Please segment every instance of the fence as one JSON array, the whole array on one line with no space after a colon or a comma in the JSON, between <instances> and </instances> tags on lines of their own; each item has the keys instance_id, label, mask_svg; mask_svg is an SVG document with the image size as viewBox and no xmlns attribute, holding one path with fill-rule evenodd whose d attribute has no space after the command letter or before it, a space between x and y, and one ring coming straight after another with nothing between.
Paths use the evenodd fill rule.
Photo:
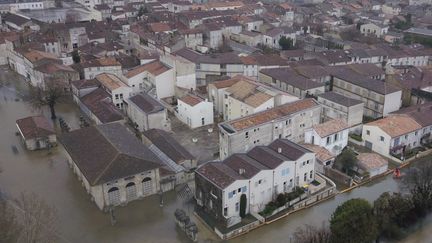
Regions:
<instances>
[{"instance_id":1,"label":"fence","mask_svg":"<svg viewBox=\"0 0 432 243\"><path fill-rule=\"evenodd\" d=\"M335 169L328 167L324 167L324 174L330 178L338 183L351 187L353 183L353 179L347 175Z\"/></svg>"},{"instance_id":2,"label":"fence","mask_svg":"<svg viewBox=\"0 0 432 243\"><path fill-rule=\"evenodd\" d=\"M215 232L221 239L226 240L230 239L235 237L246 233L258 227L264 223L259 220L258 220L251 223L229 232L225 233L220 232L215 226L214 230Z\"/></svg>"}]
</instances>

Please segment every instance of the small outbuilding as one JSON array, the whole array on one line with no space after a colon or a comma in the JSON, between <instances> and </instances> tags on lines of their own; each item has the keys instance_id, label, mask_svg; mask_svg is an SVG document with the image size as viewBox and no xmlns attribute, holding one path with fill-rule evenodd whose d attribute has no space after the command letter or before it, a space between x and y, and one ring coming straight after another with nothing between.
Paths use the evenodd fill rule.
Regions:
<instances>
[{"instance_id":1,"label":"small outbuilding","mask_svg":"<svg viewBox=\"0 0 432 243\"><path fill-rule=\"evenodd\" d=\"M20 119L16 121L16 125L27 149L32 150L44 149L57 144L57 140L55 131L53 125L46 117L40 115L38 116L32 116Z\"/></svg>"},{"instance_id":2,"label":"small outbuilding","mask_svg":"<svg viewBox=\"0 0 432 243\"><path fill-rule=\"evenodd\" d=\"M358 167L359 167L363 170L369 172L369 176L371 177L376 176L382 174L386 172L388 168L388 160L383 157L375 153L362 153L357 156L358 162Z\"/></svg>"}]
</instances>

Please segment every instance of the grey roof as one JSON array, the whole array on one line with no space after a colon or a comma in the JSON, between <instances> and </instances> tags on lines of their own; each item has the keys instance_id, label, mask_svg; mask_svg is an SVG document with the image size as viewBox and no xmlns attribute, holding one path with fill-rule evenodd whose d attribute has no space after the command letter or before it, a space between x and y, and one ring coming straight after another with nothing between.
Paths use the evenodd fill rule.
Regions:
<instances>
[{"instance_id":1,"label":"grey roof","mask_svg":"<svg viewBox=\"0 0 432 243\"><path fill-rule=\"evenodd\" d=\"M174 54L182 57L192 62L197 63L219 64L242 64L241 60L237 54L233 52L222 53L202 54L186 48L184 48L174 53Z\"/></svg>"},{"instance_id":2,"label":"grey roof","mask_svg":"<svg viewBox=\"0 0 432 243\"><path fill-rule=\"evenodd\" d=\"M316 82L302 76L298 74L293 70L290 68L274 68L270 69L264 69L260 71L262 73L275 79L293 86L302 90L306 90L321 87L322 87L326 84Z\"/></svg>"},{"instance_id":3,"label":"grey roof","mask_svg":"<svg viewBox=\"0 0 432 243\"><path fill-rule=\"evenodd\" d=\"M275 169L282 163L286 161L295 161L307 153L314 153L309 150L297 144L285 139L277 139L268 146L259 146L252 149L246 154L235 154L220 162L209 162L201 166L197 169L197 173L223 190L237 180L248 180L263 170Z\"/></svg>"},{"instance_id":4,"label":"grey roof","mask_svg":"<svg viewBox=\"0 0 432 243\"><path fill-rule=\"evenodd\" d=\"M398 110L398 111L391 113L394 114L405 114L410 116L418 123L423 127L429 126L432 125L432 102L425 102L427 103L412 106Z\"/></svg>"},{"instance_id":5,"label":"grey roof","mask_svg":"<svg viewBox=\"0 0 432 243\"><path fill-rule=\"evenodd\" d=\"M348 107L364 103L362 101L346 97L342 95L332 91L331 92L327 92L318 95L318 101L320 101L319 97L320 98L322 98L328 100L346 107Z\"/></svg>"},{"instance_id":6,"label":"grey roof","mask_svg":"<svg viewBox=\"0 0 432 243\"><path fill-rule=\"evenodd\" d=\"M62 135L60 140L66 150L72 159L89 183L93 186L134 175L161 167L162 163L155 154L151 151L130 132L127 130L125 126L117 123L112 123L75 130Z\"/></svg>"},{"instance_id":7,"label":"grey roof","mask_svg":"<svg viewBox=\"0 0 432 243\"><path fill-rule=\"evenodd\" d=\"M191 154L166 131L158 129L151 129L144 132L143 135L148 139L172 160L178 164L179 164L186 160L195 160L196 158Z\"/></svg>"},{"instance_id":8,"label":"grey roof","mask_svg":"<svg viewBox=\"0 0 432 243\"><path fill-rule=\"evenodd\" d=\"M420 35L428 36L432 36L432 30L429 29L419 28L412 27L405 31L405 33L415 34Z\"/></svg>"},{"instance_id":9,"label":"grey roof","mask_svg":"<svg viewBox=\"0 0 432 243\"><path fill-rule=\"evenodd\" d=\"M350 83L364 88L375 92L381 94L389 94L402 90L394 86L383 81L378 80L369 78L363 75L361 75L352 70L348 68L336 67L329 67L329 70L332 76L333 76Z\"/></svg>"},{"instance_id":10,"label":"grey roof","mask_svg":"<svg viewBox=\"0 0 432 243\"><path fill-rule=\"evenodd\" d=\"M278 153L280 149L280 154L293 161L297 160L299 158L307 153L312 153L309 150L293 142L286 139L277 139L269 145L269 148L273 149L274 151L278 151Z\"/></svg>"},{"instance_id":11,"label":"grey roof","mask_svg":"<svg viewBox=\"0 0 432 243\"><path fill-rule=\"evenodd\" d=\"M148 114L157 112L162 111L164 110L164 106L158 101L154 98L147 94L143 93L135 95L129 98L129 101L136 105L139 109Z\"/></svg>"}]
</instances>

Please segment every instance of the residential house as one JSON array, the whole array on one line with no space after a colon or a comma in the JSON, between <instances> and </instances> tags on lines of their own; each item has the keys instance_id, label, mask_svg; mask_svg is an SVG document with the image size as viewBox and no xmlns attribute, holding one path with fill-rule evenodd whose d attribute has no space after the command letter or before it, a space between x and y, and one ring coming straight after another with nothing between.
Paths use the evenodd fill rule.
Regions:
<instances>
[{"instance_id":1,"label":"residential house","mask_svg":"<svg viewBox=\"0 0 432 243\"><path fill-rule=\"evenodd\" d=\"M330 152L336 156L340 154L344 148L348 145L348 136L349 128L348 124L344 121L339 119L335 119L319 124L315 125L305 131L305 143L317 145L323 147Z\"/></svg>"},{"instance_id":2,"label":"residential house","mask_svg":"<svg viewBox=\"0 0 432 243\"><path fill-rule=\"evenodd\" d=\"M318 145L310 144L301 144L301 146L315 153L316 157L315 164L315 171L322 174L325 174L325 167L330 168L332 168L335 160L336 156L325 148Z\"/></svg>"},{"instance_id":3,"label":"residential house","mask_svg":"<svg viewBox=\"0 0 432 243\"><path fill-rule=\"evenodd\" d=\"M424 135L430 135L430 128L423 129L423 127L413 118L411 116L402 114L403 115L391 115L386 117L363 125L362 138L367 148L384 156L389 157L392 155L402 154L403 158L403 153L419 146L421 146L421 140Z\"/></svg>"},{"instance_id":4,"label":"residential house","mask_svg":"<svg viewBox=\"0 0 432 243\"><path fill-rule=\"evenodd\" d=\"M132 88L134 93L146 91L146 92L154 88L155 90L156 96L160 99L174 96L175 84L175 78L174 76L175 70L159 61L154 61L134 68L127 72L125 75L127 79L127 84Z\"/></svg>"},{"instance_id":5,"label":"residential house","mask_svg":"<svg viewBox=\"0 0 432 243\"><path fill-rule=\"evenodd\" d=\"M295 142L300 142L304 141L304 133L306 129L310 128L314 125L319 124L321 113L321 107L314 99L305 99L286 104L241 118L217 124L219 127L219 148L220 158L223 159L234 153L241 153L246 151L255 146L262 145L266 146L278 138L286 138Z\"/></svg>"},{"instance_id":6,"label":"residential house","mask_svg":"<svg viewBox=\"0 0 432 243\"><path fill-rule=\"evenodd\" d=\"M360 26L360 31L362 35L369 36L373 36L378 38L382 38L383 37L387 34L389 27L389 26L381 24L375 23L368 23Z\"/></svg>"},{"instance_id":7,"label":"residential house","mask_svg":"<svg viewBox=\"0 0 432 243\"><path fill-rule=\"evenodd\" d=\"M107 73L103 73L96 76L95 79L100 83L102 88L110 95L112 102L118 108L122 110L125 108L124 105L124 101L129 97L132 92L132 88L127 85L118 77L112 74Z\"/></svg>"},{"instance_id":8,"label":"residential house","mask_svg":"<svg viewBox=\"0 0 432 243\"><path fill-rule=\"evenodd\" d=\"M195 128L199 127L213 124L214 120L213 115L213 103L203 99L195 95L189 94L177 100L178 104L176 110L176 115L179 120L186 124L191 128Z\"/></svg>"},{"instance_id":9,"label":"residential house","mask_svg":"<svg viewBox=\"0 0 432 243\"><path fill-rule=\"evenodd\" d=\"M66 86L64 87L70 88L71 82L74 81L79 80L79 73L69 66L64 65L53 62L49 62L38 66L34 68L33 73L33 77L32 84L33 86L46 87L46 81L56 81L61 82Z\"/></svg>"},{"instance_id":10,"label":"residential house","mask_svg":"<svg viewBox=\"0 0 432 243\"><path fill-rule=\"evenodd\" d=\"M126 101L127 105L127 114L137 129L142 132L154 128L169 131L171 130L170 121L168 117L167 110L159 101L149 95L145 93L141 93L131 97Z\"/></svg>"},{"instance_id":11,"label":"residential house","mask_svg":"<svg viewBox=\"0 0 432 243\"><path fill-rule=\"evenodd\" d=\"M323 108L322 111L322 117L325 122L332 119L341 119L346 122L352 132L353 131L359 133L361 132L361 126L363 118L364 105L362 101L346 97L335 92L331 91L318 95L317 98L318 103L320 103Z\"/></svg>"},{"instance_id":12,"label":"residential house","mask_svg":"<svg viewBox=\"0 0 432 243\"><path fill-rule=\"evenodd\" d=\"M126 204L132 201L158 193L161 189L161 182L160 169L164 165L157 155L136 138L125 126L117 123L112 123L84 128L65 133L60 139L65 151L68 162L91 198L100 210L108 210L113 207Z\"/></svg>"},{"instance_id":13,"label":"residential house","mask_svg":"<svg viewBox=\"0 0 432 243\"><path fill-rule=\"evenodd\" d=\"M315 179L315 154L297 144L285 139L279 139L267 146L257 146L245 154L234 154L227 158L221 162L209 162L199 167L196 171L195 181L196 187L195 196L199 207L210 216L218 222L222 223L226 227L230 227L240 222L240 197L246 197L246 202L245 210L246 214L253 213L260 213L265 207L265 205L276 198L278 194L291 192L296 187L302 187L307 185Z\"/></svg>"},{"instance_id":14,"label":"residential house","mask_svg":"<svg viewBox=\"0 0 432 243\"><path fill-rule=\"evenodd\" d=\"M104 57L102 58L89 60L82 63L80 64L83 68L84 78L86 79L90 79L94 78L98 75L104 73L110 74L118 76L122 75L122 68L120 63L113 57Z\"/></svg>"},{"instance_id":15,"label":"residential house","mask_svg":"<svg viewBox=\"0 0 432 243\"><path fill-rule=\"evenodd\" d=\"M56 133L52 124L48 119L41 115L37 116L32 116L20 119L16 121L17 128L27 150L36 150L40 149L49 148L57 143Z\"/></svg>"}]
</instances>

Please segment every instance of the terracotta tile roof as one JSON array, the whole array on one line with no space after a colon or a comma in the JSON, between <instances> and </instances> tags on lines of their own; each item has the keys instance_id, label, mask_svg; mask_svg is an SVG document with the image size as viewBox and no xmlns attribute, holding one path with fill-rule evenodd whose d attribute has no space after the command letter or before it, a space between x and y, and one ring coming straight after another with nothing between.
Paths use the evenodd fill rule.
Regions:
<instances>
[{"instance_id":1,"label":"terracotta tile roof","mask_svg":"<svg viewBox=\"0 0 432 243\"><path fill-rule=\"evenodd\" d=\"M149 26L151 30L152 31L156 33L160 32L164 32L169 31L172 29L168 24L164 23L153 23L149 24Z\"/></svg>"},{"instance_id":2,"label":"terracotta tile roof","mask_svg":"<svg viewBox=\"0 0 432 243\"><path fill-rule=\"evenodd\" d=\"M39 116L32 116L20 119L16 121L16 123L21 132L25 139L29 139L45 137L56 133L52 124L48 119L41 115Z\"/></svg>"},{"instance_id":3,"label":"terracotta tile roof","mask_svg":"<svg viewBox=\"0 0 432 243\"><path fill-rule=\"evenodd\" d=\"M406 115L390 115L390 116L380 119L366 124L364 125L371 126L376 126L383 130L386 133L393 138L396 137L412 132L422 128L423 127L419 124L412 118Z\"/></svg>"},{"instance_id":4,"label":"terracotta tile roof","mask_svg":"<svg viewBox=\"0 0 432 243\"><path fill-rule=\"evenodd\" d=\"M112 74L104 73L103 73L96 76L96 80L98 81L105 87L111 91L121 87L126 87L127 85L122 82L118 77Z\"/></svg>"},{"instance_id":5,"label":"terracotta tile roof","mask_svg":"<svg viewBox=\"0 0 432 243\"><path fill-rule=\"evenodd\" d=\"M240 56L240 60L241 60L243 64L248 65L257 65L258 63L256 59L252 56Z\"/></svg>"},{"instance_id":6,"label":"terracotta tile roof","mask_svg":"<svg viewBox=\"0 0 432 243\"><path fill-rule=\"evenodd\" d=\"M204 101L203 99L197 96L189 94L190 95L187 95L179 99L180 100L185 103L191 106L194 106Z\"/></svg>"},{"instance_id":7,"label":"terracotta tile roof","mask_svg":"<svg viewBox=\"0 0 432 243\"><path fill-rule=\"evenodd\" d=\"M234 77L226 80L216 81L210 84L213 85L218 89L226 88L230 87L236 83L242 80L252 80L247 77L242 75L237 75Z\"/></svg>"},{"instance_id":8,"label":"terracotta tile roof","mask_svg":"<svg viewBox=\"0 0 432 243\"><path fill-rule=\"evenodd\" d=\"M279 106L268 110L250 115L249 116L233 120L225 123L230 126L234 129L238 131L263 124L282 117L286 116L305 110L315 107L320 106L317 102L312 99L304 99Z\"/></svg>"},{"instance_id":9,"label":"terracotta tile roof","mask_svg":"<svg viewBox=\"0 0 432 243\"><path fill-rule=\"evenodd\" d=\"M23 53L24 57L29 60L29 61L33 63L34 62L44 59L52 59L57 60L57 58L52 54L46 52L35 50L30 50L27 52Z\"/></svg>"},{"instance_id":10,"label":"terracotta tile roof","mask_svg":"<svg viewBox=\"0 0 432 243\"><path fill-rule=\"evenodd\" d=\"M407 107L399 110L393 113L394 114L405 114L409 116L422 126L425 127L432 125L432 102L426 102L426 103L418 105Z\"/></svg>"},{"instance_id":11,"label":"terracotta tile roof","mask_svg":"<svg viewBox=\"0 0 432 243\"><path fill-rule=\"evenodd\" d=\"M360 167L364 168L362 169L370 170L382 167L388 164L388 160L379 155L374 153L362 153L357 156L357 159Z\"/></svg>"},{"instance_id":12,"label":"terracotta tile roof","mask_svg":"<svg viewBox=\"0 0 432 243\"><path fill-rule=\"evenodd\" d=\"M230 92L230 96L247 104L253 107L257 107L272 98L272 96L259 90L258 89L259 86L251 82L241 80L226 90L229 94Z\"/></svg>"},{"instance_id":13,"label":"terracotta tile roof","mask_svg":"<svg viewBox=\"0 0 432 243\"><path fill-rule=\"evenodd\" d=\"M323 138L335 133L342 131L349 128L348 124L344 121L339 119L335 119L333 120L327 121L327 122L315 125L311 128L313 129L317 132L320 137Z\"/></svg>"},{"instance_id":14,"label":"terracotta tile roof","mask_svg":"<svg viewBox=\"0 0 432 243\"><path fill-rule=\"evenodd\" d=\"M171 69L159 61L154 61L149 63L148 63L134 68L128 72L127 72L125 76L128 78L134 77L135 76L139 74L144 72L148 72L156 76L161 74Z\"/></svg>"},{"instance_id":15,"label":"terracotta tile roof","mask_svg":"<svg viewBox=\"0 0 432 243\"><path fill-rule=\"evenodd\" d=\"M323 147L317 145L311 144L302 144L302 146L315 153L318 160L322 162L325 162L335 158L335 156L329 151Z\"/></svg>"},{"instance_id":16,"label":"terracotta tile roof","mask_svg":"<svg viewBox=\"0 0 432 243\"><path fill-rule=\"evenodd\" d=\"M86 95L80 98L81 102L97 117L100 122L104 124L107 123L123 120L123 115L111 101L111 97L106 91L101 88L97 88L97 89Z\"/></svg>"}]
</instances>

